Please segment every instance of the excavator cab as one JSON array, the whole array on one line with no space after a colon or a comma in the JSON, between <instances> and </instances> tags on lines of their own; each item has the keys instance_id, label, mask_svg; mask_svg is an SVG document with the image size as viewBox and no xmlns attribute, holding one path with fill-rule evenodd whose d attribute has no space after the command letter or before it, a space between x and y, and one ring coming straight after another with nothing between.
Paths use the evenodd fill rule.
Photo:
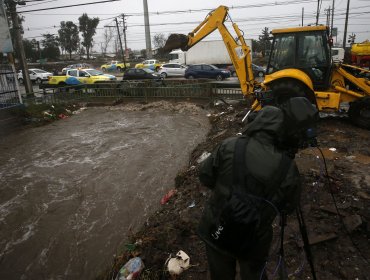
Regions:
<instances>
[{"instance_id":1,"label":"excavator cab","mask_svg":"<svg viewBox=\"0 0 370 280\"><path fill-rule=\"evenodd\" d=\"M273 37L272 48L267 69L267 74L272 74L275 72L285 69L298 69L306 73L312 80L314 90L325 90L329 88L330 84L331 63L330 54L330 49L328 40L327 29L325 26L310 26L304 27L282 29L272 30Z\"/></svg>"}]
</instances>

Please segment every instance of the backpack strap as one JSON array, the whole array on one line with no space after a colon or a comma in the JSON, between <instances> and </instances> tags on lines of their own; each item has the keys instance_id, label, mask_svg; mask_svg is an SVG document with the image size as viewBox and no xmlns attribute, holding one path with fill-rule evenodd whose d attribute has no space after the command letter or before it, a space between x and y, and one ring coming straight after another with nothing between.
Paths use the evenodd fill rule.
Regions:
<instances>
[{"instance_id":1,"label":"backpack strap","mask_svg":"<svg viewBox=\"0 0 370 280\"><path fill-rule=\"evenodd\" d=\"M245 159L245 154L247 142L248 138L244 136L240 137L238 137L236 141L234 153L233 168L233 187L239 189L243 186L244 188L245 184L245 174L246 170Z\"/></svg>"}]
</instances>

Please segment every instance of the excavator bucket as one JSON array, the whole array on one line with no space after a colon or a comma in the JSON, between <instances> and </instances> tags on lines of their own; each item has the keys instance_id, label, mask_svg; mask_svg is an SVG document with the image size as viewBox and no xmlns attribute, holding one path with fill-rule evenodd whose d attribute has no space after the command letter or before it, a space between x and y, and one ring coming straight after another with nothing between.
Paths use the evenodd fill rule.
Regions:
<instances>
[{"instance_id":1,"label":"excavator bucket","mask_svg":"<svg viewBox=\"0 0 370 280\"><path fill-rule=\"evenodd\" d=\"M164 47L163 46L164 51L169 52L173 50L174 49L180 49L184 51L187 50L188 40L188 36L183 34L171 34L168 38Z\"/></svg>"}]
</instances>

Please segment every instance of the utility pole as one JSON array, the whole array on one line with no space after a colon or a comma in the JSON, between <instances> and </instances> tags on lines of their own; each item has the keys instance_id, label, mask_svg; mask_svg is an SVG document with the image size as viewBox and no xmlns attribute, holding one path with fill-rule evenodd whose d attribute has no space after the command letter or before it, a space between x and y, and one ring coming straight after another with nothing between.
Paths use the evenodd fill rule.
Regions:
<instances>
[{"instance_id":1,"label":"utility pole","mask_svg":"<svg viewBox=\"0 0 370 280\"><path fill-rule=\"evenodd\" d=\"M331 23L331 33L330 31L331 37L333 37L333 27L334 29L333 25L334 15L334 10L335 0L333 0L332 4L332 8Z\"/></svg>"},{"instance_id":2,"label":"utility pole","mask_svg":"<svg viewBox=\"0 0 370 280\"><path fill-rule=\"evenodd\" d=\"M26 93L29 96L33 96L33 89L31 81L29 75L28 71L28 67L25 55L25 53L22 40L21 29L18 19L18 15L16 9L16 4L25 5L25 2L16 2L13 0L9 0L7 1L9 9L12 22L12 26L14 31L15 36L14 40L17 48L22 72Z\"/></svg>"},{"instance_id":3,"label":"utility pole","mask_svg":"<svg viewBox=\"0 0 370 280\"><path fill-rule=\"evenodd\" d=\"M147 0L143 0L144 10L144 22L145 28L146 46L147 58L152 58L151 38L150 33L150 27L149 20L148 7Z\"/></svg>"},{"instance_id":4,"label":"utility pole","mask_svg":"<svg viewBox=\"0 0 370 280\"><path fill-rule=\"evenodd\" d=\"M118 34L119 40L121 51L123 61L125 66L126 66L126 64L124 54L122 43L120 32L117 18L115 18L116 26Z\"/></svg>"},{"instance_id":5,"label":"utility pole","mask_svg":"<svg viewBox=\"0 0 370 280\"><path fill-rule=\"evenodd\" d=\"M302 28L304 25L304 7L302 7Z\"/></svg>"},{"instance_id":6,"label":"utility pole","mask_svg":"<svg viewBox=\"0 0 370 280\"><path fill-rule=\"evenodd\" d=\"M127 40L126 39L126 28L127 28L125 20L125 15L123 14L122 13L123 27L124 42L125 48L125 55L128 56Z\"/></svg>"},{"instance_id":7,"label":"utility pole","mask_svg":"<svg viewBox=\"0 0 370 280\"><path fill-rule=\"evenodd\" d=\"M316 25L318 25L319 19L320 5L320 0L318 0L317 4L317 8L316 21Z\"/></svg>"},{"instance_id":8,"label":"utility pole","mask_svg":"<svg viewBox=\"0 0 370 280\"><path fill-rule=\"evenodd\" d=\"M348 0L347 3L346 17L345 22L344 32L343 45L343 49L345 49L346 45L347 30L348 22L349 8L350 4L350 0Z\"/></svg>"},{"instance_id":9,"label":"utility pole","mask_svg":"<svg viewBox=\"0 0 370 280\"><path fill-rule=\"evenodd\" d=\"M330 20L331 10L330 5L328 9L325 9L326 15L326 19L327 17L326 22L326 26L329 26L330 22Z\"/></svg>"}]
</instances>

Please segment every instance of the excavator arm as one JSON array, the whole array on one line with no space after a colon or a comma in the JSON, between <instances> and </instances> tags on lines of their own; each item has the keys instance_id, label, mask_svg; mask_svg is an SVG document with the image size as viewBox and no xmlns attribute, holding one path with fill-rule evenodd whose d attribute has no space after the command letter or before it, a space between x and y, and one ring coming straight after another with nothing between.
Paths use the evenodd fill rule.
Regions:
<instances>
[{"instance_id":1,"label":"excavator arm","mask_svg":"<svg viewBox=\"0 0 370 280\"><path fill-rule=\"evenodd\" d=\"M249 47L246 43L242 34L236 23L231 23L237 36L235 40L227 28L224 24L227 18L230 18L227 7L223 6L219 6L218 8L209 13L202 23L199 24L192 32L187 35L175 34L171 34L168 39L164 48L166 51L181 47L182 50L188 50L211 33L217 29L220 33L224 42L240 82L242 91L244 95L248 95L253 94L255 85L251 60L251 51Z\"/></svg>"}]
</instances>

